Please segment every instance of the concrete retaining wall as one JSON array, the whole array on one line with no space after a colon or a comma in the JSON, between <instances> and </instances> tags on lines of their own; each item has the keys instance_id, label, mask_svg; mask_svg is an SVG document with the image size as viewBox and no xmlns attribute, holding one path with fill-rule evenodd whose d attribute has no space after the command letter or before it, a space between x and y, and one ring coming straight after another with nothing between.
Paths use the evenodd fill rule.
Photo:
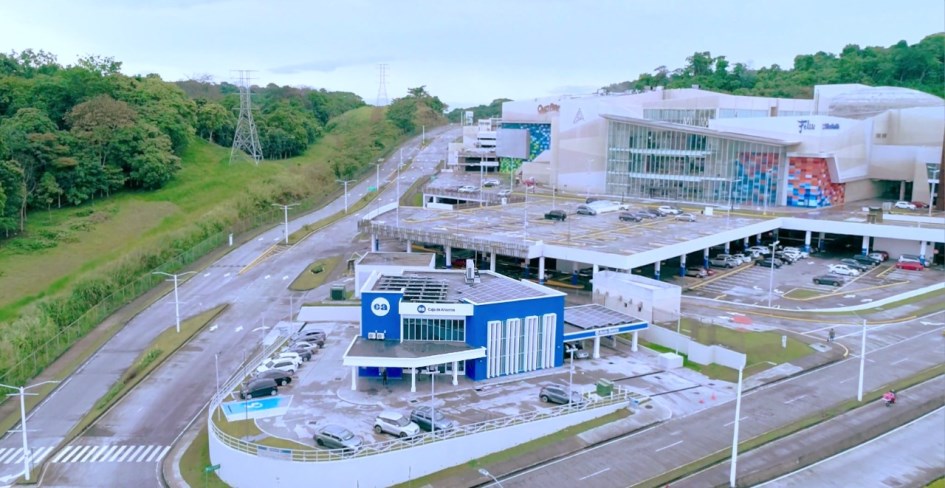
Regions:
<instances>
[{"instance_id":1,"label":"concrete retaining wall","mask_svg":"<svg viewBox=\"0 0 945 488\"><path fill-rule=\"evenodd\" d=\"M359 322L361 317L361 310L359 306L302 306L297 316L297 320L301 322Z\"/></svg>"},{"instance_id":2,"label":"concrete retaining wall","mask_svg":"<svg viewBox=\"0 0 945 488\"><path fill-rule=\"evenodd\" d=\"M333 462L296 462L247 454L226 446L211 432L208 437L211 463L222 465L217 472L221 479L233 487L296 486L354 487L361 488L384 487L405 482L549 435L562 429L606 415L626 407L626 402L578 412L412 448L376 455Z\"/></svg>"}]
</instances>

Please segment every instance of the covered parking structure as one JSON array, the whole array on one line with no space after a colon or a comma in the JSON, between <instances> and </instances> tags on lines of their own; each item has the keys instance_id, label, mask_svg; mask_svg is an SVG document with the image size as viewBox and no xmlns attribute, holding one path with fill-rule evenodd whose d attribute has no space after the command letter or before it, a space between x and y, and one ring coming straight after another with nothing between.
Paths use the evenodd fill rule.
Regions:
<instances>
[{"instance_id":1,"label":"covered parking structure","mask_svg":"<svg viewBox=\"0 0 945 488\"><path fill-rule=\"evenodd\" d=\"M593 339L593 352L592 357L596 359L600 358L600 342L602 337L611 337L616 345L616 337L620 334L632 332L632 341L631 350L635 353L638 349L638 332L649 327L648 323L629 315L598 304L589 304L565 308L564 315L565 328L564 335L564 342L573 342L588 339Z\"/></svg>"},{"instance_id":2,"label":"covered parking structure","mask_svg":"<svg viewBox=\"0 0 945 488\"><path fill-rule=\"evenodd\" d=\"M358 368L365 369L369 376L378 376L381 369L385 367L389 378L401 378L404 371L411 372L411 392L416 392L416 377L418 369L437 368L441 365L446 365L446 372L452 373L452 385L458 385L459 362L486 357L486 349L482 347L474 347L462 342L431 342L366 339L359 336L354 338L343 356L343 365L352 368L352 377L351 390L357 390Z\"/></svg>"}]
</instances>

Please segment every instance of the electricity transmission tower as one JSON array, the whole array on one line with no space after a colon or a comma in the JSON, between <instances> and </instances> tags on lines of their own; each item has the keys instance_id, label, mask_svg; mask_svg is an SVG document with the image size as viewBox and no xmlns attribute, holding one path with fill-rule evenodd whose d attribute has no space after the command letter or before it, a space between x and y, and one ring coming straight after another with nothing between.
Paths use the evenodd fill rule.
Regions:
<instances>
[{"instance_id":1,"label":"electricity transmission tower","mask_svg":"<svg viewBox=\"0 0 945 488\"><path fill-rule=\"evenodd\" d=\"M261 147L259 140L256 126L253 120L251 104L251 79L249 75L252 71L239 69L240 111L232 146L230 158L230 164L241 150L252 159L256 165L263 159Z\"/></svg>"},{"instance_id":2,"label":"electricity transmission tower","mask_svg":"<svg viewBox=\"0 0 945 488\"><path fill-rule=\"evenodd\" d=\"M379 72L379 85L377 98L376 105L378 107L386 106L389 102L386 88L387 80L386 76L388 65L386 64L378 64Z\"/></svg>"}]
</instances>

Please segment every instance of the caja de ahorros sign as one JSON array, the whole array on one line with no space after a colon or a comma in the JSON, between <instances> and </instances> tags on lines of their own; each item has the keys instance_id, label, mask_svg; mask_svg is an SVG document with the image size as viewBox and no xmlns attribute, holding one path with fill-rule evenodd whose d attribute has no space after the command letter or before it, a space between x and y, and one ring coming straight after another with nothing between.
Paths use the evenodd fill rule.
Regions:
<instances>
[{"instance_id":1,"label":"caja de ahorros sign","mask_svg":"<svg viewBox=\"0 0 945 488\"><path fill-rule=\"evenodd\" d=\"M399 306L400 315L425 315L448 316L469 316L473 315L473 307L471 304L455 303L429 303L401 302Z\"/></svg>"}]
</instances>

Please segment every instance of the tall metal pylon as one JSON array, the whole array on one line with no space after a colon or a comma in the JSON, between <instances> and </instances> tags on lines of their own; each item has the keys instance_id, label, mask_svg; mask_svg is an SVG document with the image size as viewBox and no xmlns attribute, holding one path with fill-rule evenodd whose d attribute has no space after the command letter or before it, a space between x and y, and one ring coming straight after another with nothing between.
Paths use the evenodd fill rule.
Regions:
<instances>
[{"instance_id":1,"label":"tall metal pylon","mask_svg":"<svg viewBox=\"0 0 945 488\"><path fill-rule=\"evenodd\" d=\"M376 105L378 107L386 106L389 102L386 89L386 83L387 85L386 76L388 65L386 64L378 64L379 72L379 85L377 98Z\"/></svg>"},{"instance_id":2,"label":"tall metal pylon","mask_svg":"<svg viewBox=\"0 0 945 488\"><path fill-rule=\"evenodd\" d=\"M231 150L230 163L232 163L239 152L245 152L256 164L263 159L261 147L259 140L256 126L253 120L251 104L251 79L249 75L252 71L248 70L238 70L239 76L240 104L240 111L235 133Z\"/></svg>"}]
</instances>

